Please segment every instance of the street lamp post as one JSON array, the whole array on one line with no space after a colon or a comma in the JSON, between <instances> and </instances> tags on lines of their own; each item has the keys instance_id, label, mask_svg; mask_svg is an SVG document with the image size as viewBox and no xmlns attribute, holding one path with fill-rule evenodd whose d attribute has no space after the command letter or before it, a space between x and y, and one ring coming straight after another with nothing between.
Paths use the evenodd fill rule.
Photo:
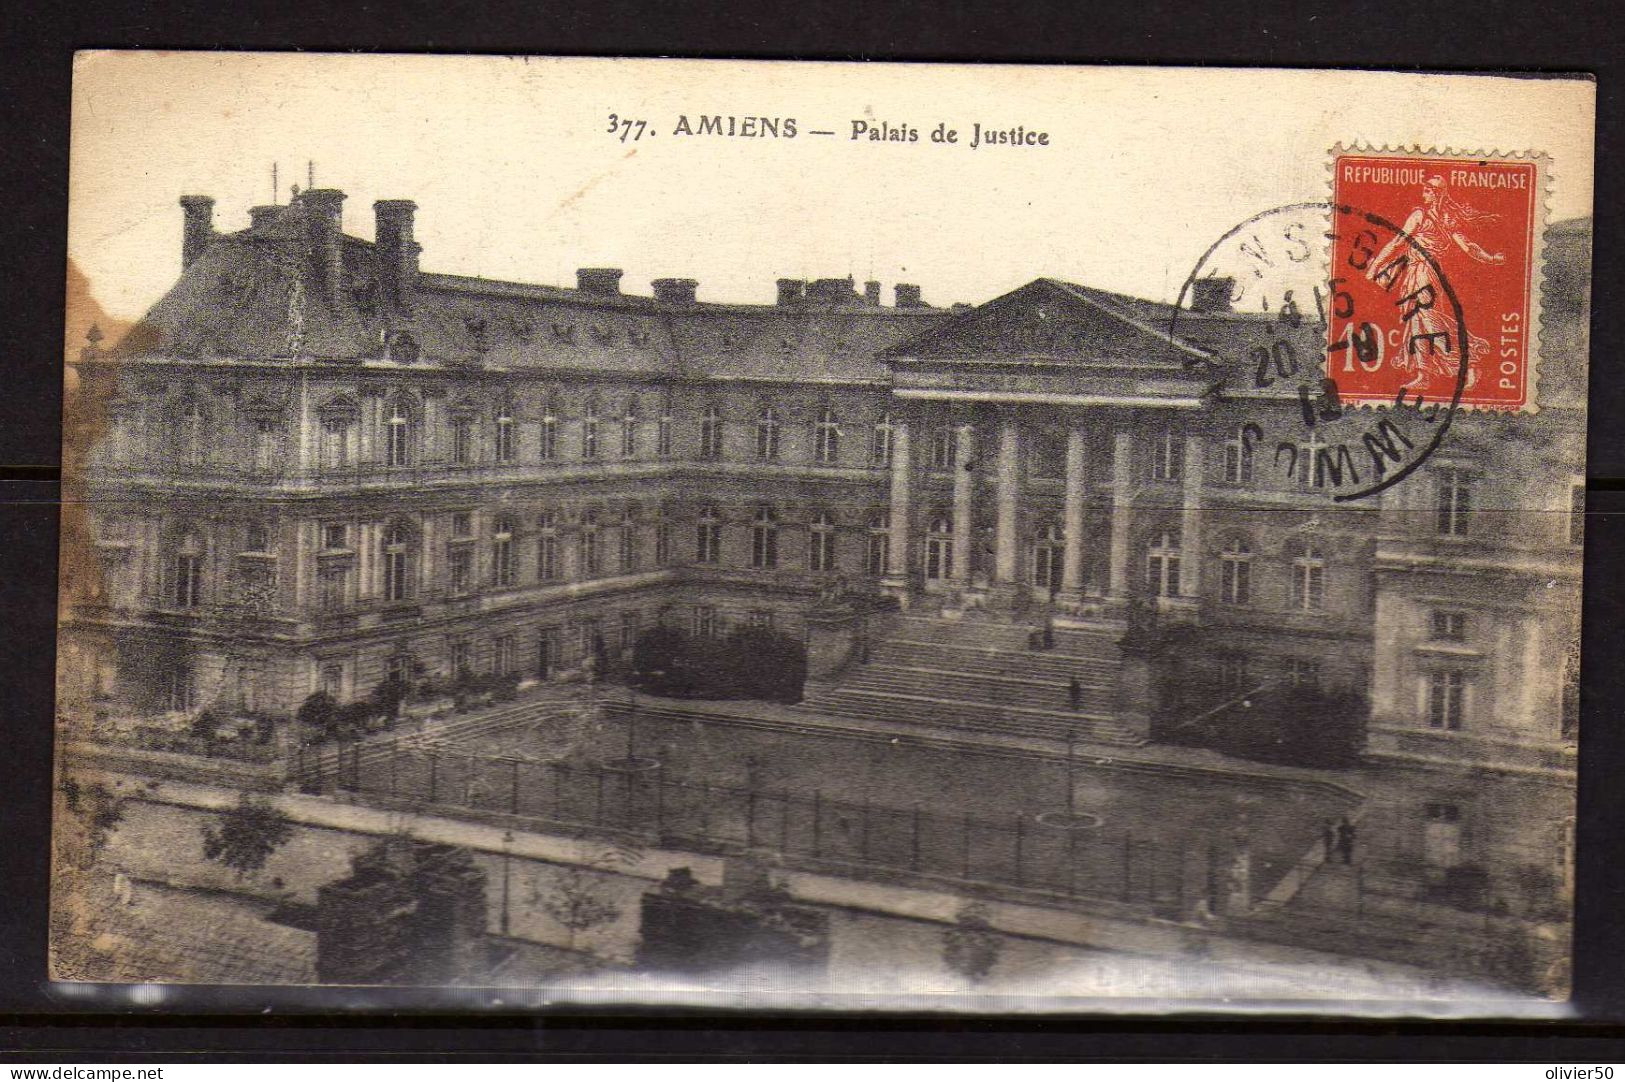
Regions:
<instances>
[{"instance_id":1,"label":"street lamp post","mask_svg":"<svg viewBox=\"0 0 1625 1082\"><path fill-rule=\"evenodd\" d=\"M503 845L503 869L502 896L500 914L500 932L505 937L509 935L510 927L511 848L514 838L512 830L505 830L502 837Z\"/></svg>"}]
</instances>

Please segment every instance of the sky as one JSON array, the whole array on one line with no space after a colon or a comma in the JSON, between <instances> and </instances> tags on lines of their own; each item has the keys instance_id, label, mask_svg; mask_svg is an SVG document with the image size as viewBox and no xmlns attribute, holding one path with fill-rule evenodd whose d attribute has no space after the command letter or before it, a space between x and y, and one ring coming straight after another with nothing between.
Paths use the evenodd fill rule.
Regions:
<instances>
[{"instance_id":1,"label":"sky","mask_svg":"<svg viewBox=\"0 0 1625 1082\"><path fill-rule=\"evenodd\" d=\"M250 206L273 201L272 164L279 166L279 203L314 170L316 186L346 191L345 231L371 239L374 199L414 199L424 270L571 286L577 266L622 267L624 291L645 294L653 277L698 278L701 301L771 303L777 277L873 279L920 284L929 303L982 302L1042 275L1170 301L1210 245L1243 220L1275 206L1327 198L1331 149L1338 144L1544 153L1551 161L1548 207L1553 221L1591 213L1595 87L1585 80L1356 72L291 54L82 52L75 62L69 254L110 316L138 318L180 274L181 194L214 196L217 229L245 228ZM677 121L719 115L796 120L795 139L680 135ZM1047 146L970 146L974 126L1047 133ZM915 129L917 142L851 138L857 122ZM610 116L646 122L640 139L609 133ZM931 140L939 123L961 133L954 145Z\"/></svg>"}]
</instances>

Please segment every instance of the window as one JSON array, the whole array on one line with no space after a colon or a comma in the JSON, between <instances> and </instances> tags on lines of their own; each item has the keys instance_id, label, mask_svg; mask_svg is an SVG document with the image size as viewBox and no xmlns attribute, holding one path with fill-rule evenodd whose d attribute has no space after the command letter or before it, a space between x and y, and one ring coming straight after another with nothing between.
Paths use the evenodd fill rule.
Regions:
<instances>
[{"instance_id":1,"label":"window","mask_svg":"<svg viewBox=\"0 0 1625 1082\"><path fill-rule=\"evenodd\" d=\"M1224 479L1227 484L1240 485L1250 484L1253 480L1254 458L1253 446L1246 433L1245 428L1241 428L1224 446Z\"/></svg>"},{"instance_id":2,"label":"window","mask_svg":"<svg viewBox=\"0 0 1625 1082\"><path fill-rule=\"evenodd\" d=\"M389 528L385 535L383 548L384 594L386 601L397 602L406 600L411 594L410 569L410 534L405 526L395 525Z\"/></svg>"},{"instance_id":3,"label":"window","mask_svg":"<svg viewBox=\"0 0 1625 1082\"><path fill-rule=\"evenodd\" d=\"M319 606L325 611L335 611L343 608L348 602L348 585L350 568L347 563L329 563L322 566L319 571L318 578Z\"/></svg>"},{"instance_id":4,"label":"window","mask_svg":"<svg viewBox=\"0 0 1625 1082\"><path fill-rule=\"evenodd\" d=\"M492 580L497 587L512 587L516 580L516 568L514 538L515 525L512 519L503 515L495 520L492 547Z\"/></svg>"},{"instance_id":5,"label":"window","mask_svg":"<svg viewBox=\"0 0 1625 1082\"><path fill-rule=\"evenodd\" d=\"M1462 729L1466 681L1464 672L1458 670L1441 670L1428 674L1426 689L1426 706L1429 725L1433 729L1456 730Z\"/></svg>"},{"instance_id":6,"label":"window","mask_svg":"<svg viewBox=\"0 0 1625 1082\"><path fill-rule=\"evenodd\" d=\"M621 420L620 455L625 458L632 458L637 456L637 435L638 421L635 399L628 399L625 411Z\"/></svg>"},{"instance_id":7,"label":"window","mask_svg":"<svg viewBox=\"0 0 1625 1082\"><path fill-rule=\"evenodd\" d=\"M450 671L454 677L472 672L472 653L469 642L463 638L453 638L449 644L449 652Z\"/></svg>"},{"instance_id":8,"label":"window","mask_svg":"<svg viewBox=\"0 0 1625 1082\"><path fill-rule=\"evenodd\" d=\"M451 533L454 538L468 538L473 534L471 513L466 512L456 512L451 517Z\"/></svg>"},{"instance_id":9,"label":"window","mask_svg":"<svg viewBox=\"0 0 1625 1082\"><path fill-rule=\"evenodd\" d=\"M166 670L164 694L166 707L169 711L177 713L189 713L196 708L196 692L194 679L190 667L184 664L180 664Z\"/></svg>"},{"instance_id":10,"label":"window","mask_svg":"<svg viewBox=\"0 0 1625 1082\"><path fill-rule=\"evenodd\" d=\"M452 462L458 465L471 465L476 461L475 426L474 419L467 417L455 417L451 422Z\"/></svg>"},{"instance_id":11,"label":"window","mask_svg":"<svg viewBox=\"0 0 1625 1082\"><path fill-rule=\"evenodd\" d=\"M1425 819L1429 822L1456 823L1460 822L1460 810L1458 805L1446 803L1426 803L1425 808Z\"/></svg>"},{"instance_id":12,"label":"window","mask_svg":"<svg viewBox=\"0 0 1625 1082\"><path fill-rule=\"evenodd\" d=\"M202 602L203 549L201 538L194 532L189 530L181 535L171 560L169 598L174 608L197 608Z\"/></svg>"},{"instance_id":13,"label":"window","mask_svg":"<svg viewBox=\"0 0 1625 1082\"><path fill-rule=\"evenodd\" d=\"M1431 638L1436 641L1461 643L1465 641L1466 614L1459 611L1434 610L1431 614Z\"/></svg>"},{"instance_id":14,"label":"window","mask_svg":"<svg viewBox=\"0 0 1625 1082\"><path fill-rule=\"evenodd\" d=\"M265 522L251 522L245 528L243 551L258 554L271 552L271 531Z\"/></svg>"},{"instance_id":15,"label":"window","mask_svg":"<svg viewBox=\"0 0 1625 1082\"><path fill-rule=\"evenodd\" d=\"M1578 546L1583 544L1585 531L1586 490L1583 484L1572 484L1570 488L1568 535L1569 544Z\"/></svg>"},{"instance_id":16,"label":"window","mask_svg":"<svg viewBox=\"0 0 1625 1082\"><path fill-rule=\"evenodd\" d=\"M895 441L895 427L891 414L885 412L875 424L872 433L870 451L870 465L879 468L889 468L892 464Z\"/></svg>"},{"instance_id":17,"label":"window","mask_svg":"<svg viewBox=\"0 0 1625 1082\"><path fill-rule=\"evenodd\" d=\"M1252 556L1250 544L1246 539L1237 537L1228 540L1221 554L1221 597L1226 604L1245 605L1250 603Z\"/></svg>"},{"instance_id":18,"label":"window","mask_svg":"<svg viewBox=\"0 0 1625 1082\"><path fill-rule=\"evenodd\" d=\"M504 464L512 463L516 457L516 424L510 408L504 405L498 411L494 419L494 455L496 462Z\"/></svg>"},{"instance_id":19,"label":"window","mask_svg":"<svg viewBox=\"0 0 1625 1082\"><path fill-rule=\"evenodd\" d=\"M1324 607L1325 565L1323 555L1317 546L1311 543L1303 542L1293 546L1291 608L1302 611L1318 611Z\"/></svg>"},{"instance_id":20,"label":"window","mask_svg":"<svg viewBox=\"0 0 1625 1082\"><path fill-rule=\"evenodd\" d=\"M452 596L466 595L471 591L473 582L473 551L467 544L458 544L451 547L448 552L448 581L449 591Z\"/></svg>"},{"instance_id":21,"label":"window","mask_svg":"<svg viewBox=\"0 0 1625 1082\"><path fill-rule=\"evenodd\" d=\"M1436 531L1440 536L1465 536L1468 532L1468 518L1472 509L1472 482L1465 472L1457 469L1444 469L1438 474Z\"/></svg>"},{"instance_id":22,"label":"window","mask_svg":"<svg viewBox=\"0 0 1625 1082\"><path fill-rule=\"evenodd\" d=\"M820 412L815 431L815 459L820 464L834 464L838 462L839 454L839 427L833 410L825 406Z\"/></svg>"},{"instance_id":23,"label":"window","mask_svg":"<svg viewBox=\"0 0 1625 1082\"><path fill-rule=\"evenodd\" d=\"M957 435L953 426L943 425L936 428L933 433L931 467L934 471L950 471L955 468L957 453Z\"/></svg>"},{"instance_id":24,"label":"window","mask_svg":"<svg viewBox=\"0 0 1625 1082\"><path fill-rule=\"evenodd\" d=\"M833 520L827 511L819 511L812 521L809 536L809 554L808 565L810 570L816 572L828 572L836 570L836 528Z\"/></svg>"},{"instance_id":25,"label":"window","mask_svg":"<svg viewBox=\"0 0 1625 1082\"><path fill-rule=\"evenodd\" d=\"M281 443L283 427L281 420L270 418L257 418L252 422L251 437L251 468L257 473L273 473L281 467Z\"/></svg>"},{"instance_id":26,"label":"window","mask_svg":"<svg viewBox=\"0 0 1625 1082\"><path fill-rule=\"evenodd\" d=\"M556 399L550 396L545 403L539 426L539 460L550 461L557 459L558 411L558 405Z\"/></svg>"},{"instance_id":27,"label":"window","mask_svg":"<svg viewBox=\"0 0 1625 1082\"><path fill-rule=\"evenodd\" d=\"M352 456L352 423L348 417L328 417L322 421L321 440L321 463L324 468L332 469L345 467L350 463Z\"/></svg>"},{"instance_id":28,"label":"window","mask_svg":"<svg viewBox=\"0 0 1625 1082\"><path fill-rule=\"evenodd\" d=\"M596 459L599 455L600 420L598 406L590 402L586 407L583 414L582 443L582 458L587 459Z\"/></svg>"},{"instance_id":29,"label":"window","mask_svg":"<svg viewBox=\"0 0 1625 1082\"><path fill-rule=\"evenodd\" d=\"M1227 653L1218 655L1218 678L1220 690L1228 692L1242 692L1250 687L1249 660L1248 655L1237 653Z\"/></svg>"},{"instance_id":30,"label":"window","mask_svg":"<svg viewBox=\"0 0 1625 1082\"><path fill-rule=\"evenodd\" d=\"M602 568L602 540L599 525L594 514L590 512L584 515L580 535L581 572L583 577L591 578L600 575Z\"/></svg>"},{"instance_id":31,"label":"window","mask_svg":"<svg viewBox=\"0 0 1625 1082\"><path fill-rule=\"evenodd\" d=\"M337 701L342 699L344 686L344 667L342 663L326 663L321 665L318 674L319 690L331 699Z\"/></svg>"},{"instance_id":32,"label":"window","mask_svg":"<svg viewBox=\"0 0 1625 1082\"><path fill-rule=\"evenodd\" d=\"M1147 589L1154 597L1178 597L1180 590L1180 570L1182 556L1177 543L1172 534L1163 532L1147 550L1146 575Z\"/></svg>"},{"instance_id":33,"label":"window","mask_svg":"<svg viewBox=\"0 0 1625 1082\"><path fill-rule=\"evenodd\" d=\"M756 457L764 461L775 460L779 457L780 445L780 423L778 411L770 404L765 404L759 409L756 426Z\"/></svg>"},{"instance_id":34,"label":"window","mask_svg":"<svg viewBox=\"0 0 1625 1082\"><path fill-rule=\"evenodd\" d=\"M715 508L707 507L702 510L699 516L697 526L695 559L697 563L718 563L720 556L721 530L721 517Z\"/></svg>"},{"instance_id":35,"label":"window","mask_svg":"<svg viewBox=\"0 0 1625 1082\"><path fill-rule=\"evenodd\" d=\"M516 656L514 635L509 634L497 636L493 645L493 672L500 675L505 675L513 672Z\"/></svg>"},{"instance_id":36,"label":"window","mask_svg":"<svg viewBox=\"0 0 1625 1082\"><path fill-rule=\"evenodd\" d=\"M1288 657L1283 660L1283 676L1287 683L1294 687L1318 688L1320 681L1320 663L1318 659L1298 657Z\"/></svg>"},{"instance_id":37,"label":"window","mask_svg":"<svg viewBox=\"0 0 1625 1082\"><path fill-rule=\"evenodd\" d=\"M322 540L324 551L342 551L348 549L348 529L346 524L338 523L331 523L323 526Z\"/></svg>"},{"instance_id":38,"label":"window","mask_svg":"<svg viewBox=\"0 0 1625 1082\"><path fill-rule=\"evenodd\" d=\"M940 580L951 578L954 571L954 521L952 515L940 514L931 520L926 541L926 559L925 574L927 579Z\"/></svg>"},{"instance_id":39,"label":"window","mask_svg":"<svg viewBox=\"0 0 1625 1082\"><path fill-rule=\"evenodd\" d=\"M772 610L762 609L754 609L747 612L747 626L758 629L771 630L774 626L774 615Z\"/></svg>"},{"instance_id":40,"label":"window","mask_svg":"<svg viewBox=\"0 0 1625 1082\"><path fill-rule=\"evenodd\" d=\"M1293 463L1294 471L1294 479L1299 486L1310 488L1324 488L1326 484L1324 447L1316 433L1311 433L1309 440L1298 446L1296 459Z\"/></svg>"},{"instance_id":41,"label":"window","mask_svg":"<svg viewBox=\"0 0 1625 1082\"><path fill-rule=\"evenodd\" d=\"M411 463L412 449L412 420L410 412L404 404L397 401L391 404L386 421L386 461L389 466L396 467L406 466Z\"/></svg>"},{"instance_id":42,"label":"window","mask_svg":"<svg viewBox=\"0 0 1625 1082\"><path fill-rule=\"evenodd\" d=\"M542 513L538 518L537 579L544 582L555 580L558 576L558 543L556 517L551 513Z\"/></svg>"},{"instance_id":43,"label":"window","mask_svg":"<svg viewBox=\"0 0 1625 1082\"><path fill-rule=\"evenodd\" d=\"M693 611L693 626L695 635L702 637L716 637L719 633L720 629L715 607L708 605L695 605Z\"/></svg>"},{"instance_id":44,"label":"window","mask_svg":"<svg viewBox=\"0 0 1625 1082\"><path fill-rule=\"evenodd\" d=\"M752 526L752 555L751 566L756 569L772 569L778 565L778 525L776 513L770 507L762 506L756 513Z\"/></svg>"},{"instance_id":45,"label":"window","mask_svg":"<svg viewBox=\"0 0 1625 1082\"><path fill-rule=\"evenodd\" d=\"M1034 540L1032 574L1033 585L1053 592L1061 589L1064 571L1064 531L1059 525L1052 523L1046 525L1039 530Z\"/></svg>"},{"instance_id":46,"label":"window","mask_svg":"<svg viewBox=\"0 0 1625 1082\"><path fill-rule=\"evenodd\" d=\"M623 518L618 532L617 545L617 557L618 571L623 574L635 571L637 567L636 521L629 511Z\"/></svg>"},{"instance_id":47,"label":"window","mask_svg":"<svg viewBox=\"0 0 1625 1082\"><path fill-rule=\"evenodd\" d=\"M672 527L670 523L664 520L659 520L655 528L654 560L656 567L664 567L670 564L672 556Z\"/></svg>"},{"instance_id":48,"label":"window","mask_svg":"<svg viewBox=\"0 0 1625 1082\"><path fill-rule=\"evenodd\" d=\"M882 509L871 513L868 526L866 558L867 574L877 578L887 575L889 568L890 544L889 513Z\"/></svg>"},{"instance_id":49,"label":"window","mask_svg":"<svg viewBox=\"0 0 1625 1082\"><path fill-rule=\"evenodd\" d=\"M182 465L194 467L203 465L206 457L207 421L201 407L196 401L189 400L179 405L174 415L172 432L173 444L177 461Z\"/></svg>"},{"instance_id":50,"label":"window","mask_svg":"<svg viewBox=\"0 0 1625 1082\"><path fill-rule=\"evenodd\" d=\"M662 411L657 421L657 427L656 454L662 458L669 458L672 454L672 442L673 420L669 401L662 403Z\"/></svg>"},{"instance_id":51,"label":"window","mask_svg":"<svg viewBox=\"0 0 1625 1082\"><path fill-rule=\"evenodd\" d=\"M720 409L714 405L708 405L701 416L699 458L706 460L720 459L722 455L723 433L723 422Z\"/></svg>"},{"instance_id":52,"label":"window","mask_svg":"<svg viewBox=\"0 0 1625 1082\"><path fill-rule=\"evenodd\" d=\"M1151 468L1152 479L1156 481L1180 481L1183 473L1183 458L1180 438L1174 430L1169 429L1164 431L1154 438L1152 445Z\"/></svg>"},{"instance_id":53,"label":"window","mask_svg":"<svg viewBox=\"0 0 1625 1082\"><path fill-rule=\"evenodd\" d=\"M623 652L629 650L634 646L641 627L641 614L636 610L626 610L621 612L619 623L618 648Z\"/></svg>"}]
</instances>

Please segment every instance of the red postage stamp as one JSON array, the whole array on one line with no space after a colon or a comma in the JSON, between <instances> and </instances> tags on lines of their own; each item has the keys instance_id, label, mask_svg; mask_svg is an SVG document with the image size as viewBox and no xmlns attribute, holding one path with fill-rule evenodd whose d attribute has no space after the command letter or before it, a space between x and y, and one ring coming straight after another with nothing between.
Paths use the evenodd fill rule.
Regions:
<instances>
[{"instance_id":1,"label":"red postage stamp","mask_svg":"<svg viewBox=\"0 0 1625 1082\"><path fill-rule=\"evenodd\" d=\"M1422 401L1501 410L1533 409L1539 339L1539 260L1544 160L1537 157L1464 157L1425 152L1359 152L1340 149L1333 156L1332 301L1328 315L1327 375L1345 401Z\"/></svg>"}]
</instances>

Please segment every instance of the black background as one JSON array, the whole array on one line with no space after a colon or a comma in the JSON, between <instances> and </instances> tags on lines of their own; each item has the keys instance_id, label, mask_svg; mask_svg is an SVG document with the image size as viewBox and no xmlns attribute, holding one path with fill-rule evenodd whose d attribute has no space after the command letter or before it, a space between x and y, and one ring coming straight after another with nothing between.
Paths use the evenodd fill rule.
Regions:
<instances>
[{"instance_id":1,"label":"black background","mask_svg":"<svg viewBox=\"0 0 1625 1082\"><path fill-rule=\"evenodd\" d=\"M856 1059L1406 1060L1578 1062L1625 1059L1625 673L1619 645L1625 581L1625 430L1617 422L1625 396L1617 354L1622 335L1620 284L1622 22L1617 3L1376 2L1314 5L1267 0L1200 5L1154 0L993 5L864 2L491 4L312 0L49 4L29 0L0 13L0 230L4 239L4 293L0 301L0 761L0 1058L160 1060L360 1057L823 1060ZM349 993L322 989L322 1013L298 1012L299 994L278 995L270 1013L241 1013L254 995L195 990L176 1007L127 1008L53 998L44 984L57 528L57 489L71 56L75 49L116 47L730 57L1038 63L1133 63L1593 73L1598 81L1598 141L1582 723L1575 997L1582 1019L1558 1023L1339 1021L1306 1017L1016 1018L607 1011L457 1015L448 999L432 1010L345 1009Z\"/></svg>"}]
</instances>

